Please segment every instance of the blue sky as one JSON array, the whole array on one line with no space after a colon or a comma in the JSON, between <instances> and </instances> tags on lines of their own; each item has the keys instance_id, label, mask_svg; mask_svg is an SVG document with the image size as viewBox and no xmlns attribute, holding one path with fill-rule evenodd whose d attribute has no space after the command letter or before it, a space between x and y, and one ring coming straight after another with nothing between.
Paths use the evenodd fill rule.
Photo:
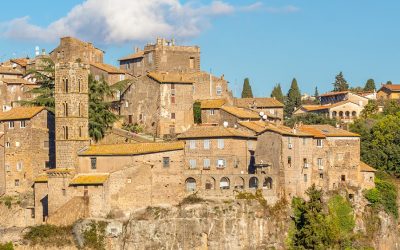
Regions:
<instances>
[{"instance_id":1,"label":"blue sky","mask_svg":"<svg viewBox=\"0 0 400 250\"><path fill-rule=\"evenodd\" d=\"M231 84L231 89L239 96L244 77L249 77L255 96L268 96L274 85L280 82L286 94L293 76L297 79L302 92L313 93L316 85L321 93L331 90L335 75L341 70L351 86L362 86L368 78L373 78L378 85L389 80L395 83L400 83L400 33L398 15L400 8L400 1L344 0L325 0L213 1L143 0L91 0L87 1L69 0L58 1L42 0L26 1L7 1L2 4L3 13L0 17L0 60L18 56L33 55L36 44L49 51L56 47L59 35L72 34L86 40L92 40L94 44L106 51L106 62L116 66L118 57L131 53L135 45L142 46L146 41L151 42L158 36L175 37L179 43L200 45L202 55L202 69L218 75L224 74Z\"/></svg>"}]
</instances>

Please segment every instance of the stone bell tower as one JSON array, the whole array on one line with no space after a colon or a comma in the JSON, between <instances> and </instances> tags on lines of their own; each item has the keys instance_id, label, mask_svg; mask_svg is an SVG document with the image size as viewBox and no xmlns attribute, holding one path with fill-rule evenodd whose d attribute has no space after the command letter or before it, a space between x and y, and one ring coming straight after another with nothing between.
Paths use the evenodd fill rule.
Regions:
<instances>
[{"instance_id":1,"label":"stone bell tower","mask_svg":"<svg viewBox=\"0 0 400 250\"><path fill-rule=\"evenodd\" d=\"M77 152L84 147L89 145L88 124L88 109L89 105L88 88L88 79L89 69L88 65L80 63L64 62L55 64L55 101L56 157L56 168L76 168L78 165L78 159Z\"/></svg>"}]
</instances>

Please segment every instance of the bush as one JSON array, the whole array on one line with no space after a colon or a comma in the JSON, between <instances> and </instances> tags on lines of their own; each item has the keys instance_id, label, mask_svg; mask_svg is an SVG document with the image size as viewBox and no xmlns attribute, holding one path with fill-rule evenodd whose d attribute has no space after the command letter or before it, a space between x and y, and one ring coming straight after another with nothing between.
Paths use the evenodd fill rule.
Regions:
<instances>
[{"instance_id":1,"label":"bush","mask_svg":"<svg viewBox=\"0 0 400 250\"><path fill-rule=\"evenodd\" d=\"M47 225L41 225L37 226L29 227L29 231L23 236L24 239L29 241L31 245L54 246L61 247L61 246L73 244L72 230L72 226L57 226L51 225L45 224Z\"/></svg>"},{"instance_id":2,"label":"bush","mask_svg":"<svg viewBox=\"0 0 400 250\"><path fill-rule=\"evenodd\" d=\"M239 192L236 196L235 198L238 199L253 200L257 200L260 204L262 206L265 208L267 208L268 207L267 202L264 197L261 189L257 189L255 193L254 194L249 192Z\"/></svg>"},{"instance_id":3,"label":"bush","mask_svg":"<svg viewBox=\"0 0 400 250\"><path fill-rule=\"evenodd\" d=\"M13 197L9 196L4 196L3 197L2 196L0 200L0 204L2 203L10 209L11 209L12 204L13 200Z\"/></svg>"},{"instance_id":4,"label":"bush","mask_svg":"<svg viewBox=\"0 0 400 250\"><path fill-rule=\"evenodd\" d=\"M139 133L143 132L143 127L140 125L136 123L134 124L124 123L122 126L122 128L128 131L135 133Z\"/></svg>"},{"instance_id":5,"label":"bush","mask_svg":"<svg viewBox=\"0 0 400 250\"><path fill-rule=\"evenodd\" d=\"M194 204L201 203L205 201L203 198L200 197L199 198L195 192L194 194L192 194L184 198L179 204L179 206L189 204Z\"/></svg>"},{"instance_id":6,"label":"bush","mask_svg":"<svg viewBox=\"0 0 400 250\"><path fill-rule=\"evenodd\" d=\"M105 249L105 229L108 223L104 222L94 222L93 220L89 226L83 233L84 241L84 246L91 249L101 250Z\"/></svg>"},{"instance_id":7,"label":"bush","mask_svg":"<svg viewBox=\"0 0 400 250\"><path fill-rule=\"evenodd\" d=\"M0 250L14 250L14 247L12 242L9 242L5 243L0 243Z\"/></svg>"},{"instance_id":8,"label":"bush","mask_svg":"<svg viewBox=\"0 0 400 250\"><path fill-rule=\"evenodd\" d=\"M395 185L390 180L390 179L381 175L381 178L377 177L375 178L375 182L376 188L369 190L364 193L364 197L370 202L373 207L378 208L383 208L386 213L391 214L397 218L398 218L397 194L397 189Z\"/></svg>"}]
</instances>

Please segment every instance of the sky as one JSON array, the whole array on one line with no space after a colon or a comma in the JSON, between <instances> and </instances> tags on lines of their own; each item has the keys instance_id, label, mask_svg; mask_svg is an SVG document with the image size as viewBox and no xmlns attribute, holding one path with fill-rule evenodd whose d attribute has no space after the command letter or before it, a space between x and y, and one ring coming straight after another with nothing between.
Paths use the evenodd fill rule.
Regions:
<instances>
[{"instance_id":1,"label":"sky","mask_svg":"<svg viewBox=\"0 0 400 250\"><path fill-rule=\"evenodd\" d=\"M157 37L174 38L180 45L197 45L201 47L201 66L203 71L209 71L218 76L223 74L230 83L230 87L236 96L240 95L244 78L249 77L254 95L258 97L269 96L275 84L280 83L285 94L289 89L292 79L296 78L302 92L312 94L317 86L320 93L330 91L336 75L341 71L351 86L363 86L369 77L374 79L378 88L380 84L390 80L394 83L400 83L400 23L398 16L400 1L396 0L256 0L217 1L203 0L59 0L21 0L19 1L5 1L2 5L3 12L0 16L0 61L17 57L34 56L34 47L38 46L49 52L58 45L60 37L69 35L91 42L105 51L105 62L114 65L118 65L118 59L133 52L135 46L140 47L149 42L154 42Z\"/></svg>"}]
</instances>

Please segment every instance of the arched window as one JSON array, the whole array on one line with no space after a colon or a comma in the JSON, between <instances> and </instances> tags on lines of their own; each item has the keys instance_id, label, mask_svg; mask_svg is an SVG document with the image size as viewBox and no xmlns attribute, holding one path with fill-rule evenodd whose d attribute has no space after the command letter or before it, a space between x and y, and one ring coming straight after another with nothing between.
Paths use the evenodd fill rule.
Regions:
<instances>
[{"instance_id":1,"label":"arched window","mask_svg":"<svg viewBox=\"0 0 400 250\"><path fill-rule=\"evenodd\" d=\"M346 111L345 114L346 117L349 117L350 116L350 112L348 111Z\"/></svg>"},{"instance_id":2,"label":"arched window","mask_svg":"<svg viewBox=\"0 0 400 250\"><path fill-rule=\"evenodd\" d=\"M337 115L337 111L333 111L332 113L332 117L336 117Z\"/></svg>"},{"instance_id":3,"label":"arched window","mask_svg":"<svg viewBox=\"0 0 400 250\"><path fill-rule=\"evenodd\" d=\"M228 178L226 177L222 177L220 181L220 188L223 189L229 189L230 187L230 182Z\"/></svg>"},{"instance_id":4,"label":"arched window","mask_svg":"<svg viewBox=\"0 0 400 250\"><path fill-rule=\"evenodd\" d=\"M272 189L272 178L270 177L266 177L268 178L265 178L263 183L263 187L268 189Z\"/></svg>"},{"instance_id":5,"label":"arched window","mask_svg":"<svg viewBox=\"0 0 400 250\"><path fill-rule=\"evenodd\" d=\"M188 177L190 178L187 178L185 182L186 184L186 189L188 192L192 192L196 190L196 180L194 178Z\"/></svg>"},{"instance_id":6,"label":"arched window","mask_svg":"<svg viewBox=\"0 0 400 250\"><path fill-rule=\"evenodd\" d=\"M67 93L68 93L69 90L68 89L69 85L68 87L69 83L68 85L68 78L64 79L64 92Z\"/></svg>"},{"instance_id":7,"label":"arched window","mask_svg":"<svg viewBox=\"0 0 400 250\"><path fill-rule=\"evenodd\" d=\"M235 181L234 185L235 189L243 189L245 184L244 179L241 177L237 177L235 180Z\"/></svg>"},{"instance_id":8,"label":"arched window","mask_svg":"<svg viewBox=\"0 0 400 250\"><path fill-rule=\"evenodd\" d=\"M353 111L352 114L353 117L356 117L357 115L356 111Z\"/></svg>"},{"instance_id":9,"label":"arched window","mask_svg":"<svg viewBox=\"0 0 400 250\"><path fill-rule=\"evenodd\" d=\"M81 117L82 115L82 109L80 101L78 104L78 116Z\"/></svg>"},{"instance_id":10,"label":"arched window","mask_svg":"<svg viewBox=\"0 0 400 250\"><path fill-rule=\"evenodd\" d=\"M205 183L205 189L208 190L215 189L215 179L211 177L207 179Z\"/></svg>"},{"instance_id":11,"label":"arched window","mask_svg":"<svg viewBox=\"0 0 400 250\"><path fill-rule=\"evenodd\" d=\"M68 126L63 126L63 137L66 141L68 138Z\"/></svg>"},{"instance_id":12,"label":"arched window","mask_svg":"<svg viewBox=\"0 0 400 250\"><path fill-rule=\"evenodd\" d=\"M342 118L343 116L343 111L340 111L339 113L339 117Z\"/></svg>"},{"instance_id":13,"label":"arched window","mask_svg":"<svg viewBox=\"0 0 400 250\"><path fill-rule=\"evenodd\" d=\"M64 112L64 116L67 117L68 115L68 103L63 103Z\"/></svg>"},{"instance_id":14,"label":"arched window","mask_svg":"<svg viewBox=\"0 0 400 250\"><path fill-rule=\"evenodd\" d=\"M249 180L249 188L258 188L258 181L257 177L251 177Z\"/></svg>"},{"instance_id":15,"label":"arched window","mask_svg":"<svg viewBox=\"0 0 400 250\"><path fill-rule=\"evenodd\" d=\"M78 79L78 92L80 93L82 91L81 86L81 79Z\"/></svg>"},{"instance_id":16,"label":"arched window","mask_svg":"<svg viewBox=\"0 0 400 250\"><path fill-rule=\"evenodd\" d=\"M79 136L81 139L83 130L82 126L79 126Z\"/></svg>"}]
</instances>

